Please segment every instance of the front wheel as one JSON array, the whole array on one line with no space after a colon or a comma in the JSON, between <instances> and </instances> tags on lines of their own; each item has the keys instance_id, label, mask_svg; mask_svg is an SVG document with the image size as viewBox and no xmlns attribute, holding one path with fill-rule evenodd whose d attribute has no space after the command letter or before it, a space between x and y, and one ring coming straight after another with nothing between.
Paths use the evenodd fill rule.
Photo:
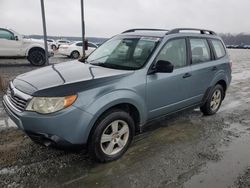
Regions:
<instances>
[{"instance_id":1,"label":"front wheel","mask_svg":"<svg viewBox=\"0 0 250 188\"><path fill-rule=\"evenodd\" d=\"M74 51L71 53L71 57L74 59L78 59L80 57L80 53L78 51Z\"/></svg>"},{"instance_id":2,"label":"front wheel","mask_svg":"<svg viewBox=\"0 0 250 188\"><path fill-rule=\"evenodd\" d=\"M204 115L212 115L216 113L219 109L221 105L223 99L225 95L225 92L222 86L220 85L216 85L211 91L209 96L208 97L208 98L204 105L200 107L200 108Z\"/></svg>"},{"instance_id":3,"label":"front wheel","mask_svg":"<svg viewBox=\"0 0 250 188\"><path fill-rule=\"evenodd\" d=\"M35 49L33 50L29 53L28 58L27 58L32 65L37 66L42 66L46 63L45 52L39 49Z\"/></svg>"},{"instance_id":4,"label":"front wheel","mask_svg":"<svg viewBox=\"0 0 250 188\"><path fill-rule=\"evenodd\" d=\"M121 157L125 153L129 146L133 138L134 134L134 122L130 115L126 112L121 110L112 110L101 117L99 121L97 122L96 127L90 138L88 146L88 150L91 157L96 160L100 162L106 162L115 160Z\"/></svg>"}]
</instances>

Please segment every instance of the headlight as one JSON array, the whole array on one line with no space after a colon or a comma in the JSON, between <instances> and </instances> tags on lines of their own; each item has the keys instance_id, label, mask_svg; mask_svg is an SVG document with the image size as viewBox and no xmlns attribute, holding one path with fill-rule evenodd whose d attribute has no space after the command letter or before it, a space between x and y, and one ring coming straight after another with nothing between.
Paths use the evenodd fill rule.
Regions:
<instances>
[{"instance_id":1,"label":"headlight","mask_svg":"<svg viewBox=\"0 0 250 188\"><path fill-rule=\"evenodd\" d=\"M76 95L71 95L73 96L59 97L35 97L31 100L26 108L27 111L32 111L40 113L45 114L56 112L63 109L68 107L73 104L77 97Z\"/></svg>"}]
</instances>

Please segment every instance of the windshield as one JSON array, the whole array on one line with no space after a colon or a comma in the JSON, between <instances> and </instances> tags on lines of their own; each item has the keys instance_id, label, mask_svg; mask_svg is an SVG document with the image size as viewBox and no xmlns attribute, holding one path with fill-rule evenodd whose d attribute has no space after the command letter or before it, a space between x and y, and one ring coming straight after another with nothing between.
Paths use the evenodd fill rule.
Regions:
<instances>
[{"instance_id":1,"label":"windshield","mask_svg":"<svg viewBox=\"0 0 250 188\"><path fill-rule=\"evenodd\" d=\"M145 64L147 60L150 56L161 38L149 37L140 37L132 38L114 38L106 42L98 48L87 58L87 62L91 64L111 68L117 69L134 70L141 68Z\"/></svg>"}]
</instances>

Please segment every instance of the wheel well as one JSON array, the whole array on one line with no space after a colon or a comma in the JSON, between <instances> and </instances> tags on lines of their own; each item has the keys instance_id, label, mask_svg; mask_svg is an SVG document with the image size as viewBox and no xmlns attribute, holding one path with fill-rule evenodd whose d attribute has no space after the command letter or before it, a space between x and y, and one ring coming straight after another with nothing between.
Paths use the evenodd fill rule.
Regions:
<instances>
[{"instance_id":1,"label":"wheel well","mask_svg":"<svg viewBox=\"0 0 250 188\"><path fill-rule=\"evenodd\" d=\"M222 86L225 92L227 89L227 85L225 81L223 80L221 80L217 82L216 85L218 85L218 84Z\"/></svg>"},{"instance_id":2,"label":"wheel well","mask_svg":"<svg viewBox=\"0 0 250 188\"><path fill-rule=\"evenodd\" d=\"M135 130L138 131L139 131L140 117L139 111L138 110L134 105L127 103L121 103L123 104L119 104L112 107L107 110L107 111L113 109L118 109L126 111L131 116L134 121L135 125Z\"/></svg>"},{"instance_id":3,"label":"wheel well","mask_svg":"<svg viewBox=\"0 0 250 188\"><path fill-rule=\"evenodd\" d=\"M44 52L46 51L42 48L40 47L33 47L29 50L28 55L32 52L32 51L37 50Z\"/></svg>"},{"instance_id":4,"label":"wheel well","mask_svg":"<svg viewBox=\"0 0 250 188\"><path fill-rule=\"evenodd\" d=\"M80 56L80 52L78 50L74 50L71 52L71 56L73 52L78 52Z\"/></svg>"},{"instance_id":5,"label":"wheel well","mask_svg":"<svg viewBox=\"0 0 250 188\"><path fill-rule=\"evenodd\" d=\"M223 99L224 99L226 90L227 90L227 85L225 81L223 80L221 80L217 82L216 85L221 85L223 87L224 93Z\"/></svg>"},{"instance_id":6,"label":"wheel well","mask_svg":"<svg viewBox=\"0 0 250 188\"><path fill-rule=\"evenodd\" d=\"M137 134L140 130L140 126L139 128L140 122L140 115L138 110L134 105L127 103L122 103L111 107L106 110L100 115L96 121L94 126L92 128L88 137L88 143L91 136L97 125L96 122L98 122L100 118L104 115L109 111L116 109L119 109L124 111L130 114L133 120L134 120L135 126L135 131Z\"/></svg>"}]
</instances>

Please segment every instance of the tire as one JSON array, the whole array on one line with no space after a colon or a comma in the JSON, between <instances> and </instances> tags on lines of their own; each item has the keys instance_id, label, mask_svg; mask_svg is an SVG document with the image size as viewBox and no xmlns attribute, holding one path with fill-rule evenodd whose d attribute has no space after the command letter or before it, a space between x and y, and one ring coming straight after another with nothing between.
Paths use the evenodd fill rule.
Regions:
<instances>
[{"instance_id":1,"label":"tire","mask_svg":"<svg viewBox=\"0 0 250 188\"><path fill-rule=\"evenodd\" d=\"M220 85L215 85L217 86L213 87L207 99L207 100L204 105L200 107L201 113L202 111L204 115L214 115L219 109L224 98L225 94L225 92L222 86Z\"/></svg>"},{"instance_id":2,"label":"tire","mask_svg":"<svg viewBox=\"0 0 250 188\"><path fill-rule=\"evenodd\" d=\"M130 145L134 135L135 126L132 117L128 113L118 109L112 110L108 112L101 116L97 122L95 128L90 137L88 144L88 151L91 158L96 161L101 162L107 162L119 159L122 155L126 152ZM117 131L115 130L117 126Z\"/></svg>"},{"instance_id":3,"label":"tire","mask_svg":"<svg viewBox=\"0 0 250 188\"><path fill-rule=\"evenodd\" d=\"M80 53L78 51L74 51L71 53L71 57L74 59L78 59L80 57Z\"/></svg>"},{"instance_id":4,"label":"tire","mask_svg":"<svg viewBox=\"0 0 250 188\"><path fill-rule=\"evenodd\" d=\"M29 53L28 58L27 58L32 65L37 66L42 66L46 63L45 52L41 49L33 49L35 50L31 50Z\"/></svg>"}]
</instances>

